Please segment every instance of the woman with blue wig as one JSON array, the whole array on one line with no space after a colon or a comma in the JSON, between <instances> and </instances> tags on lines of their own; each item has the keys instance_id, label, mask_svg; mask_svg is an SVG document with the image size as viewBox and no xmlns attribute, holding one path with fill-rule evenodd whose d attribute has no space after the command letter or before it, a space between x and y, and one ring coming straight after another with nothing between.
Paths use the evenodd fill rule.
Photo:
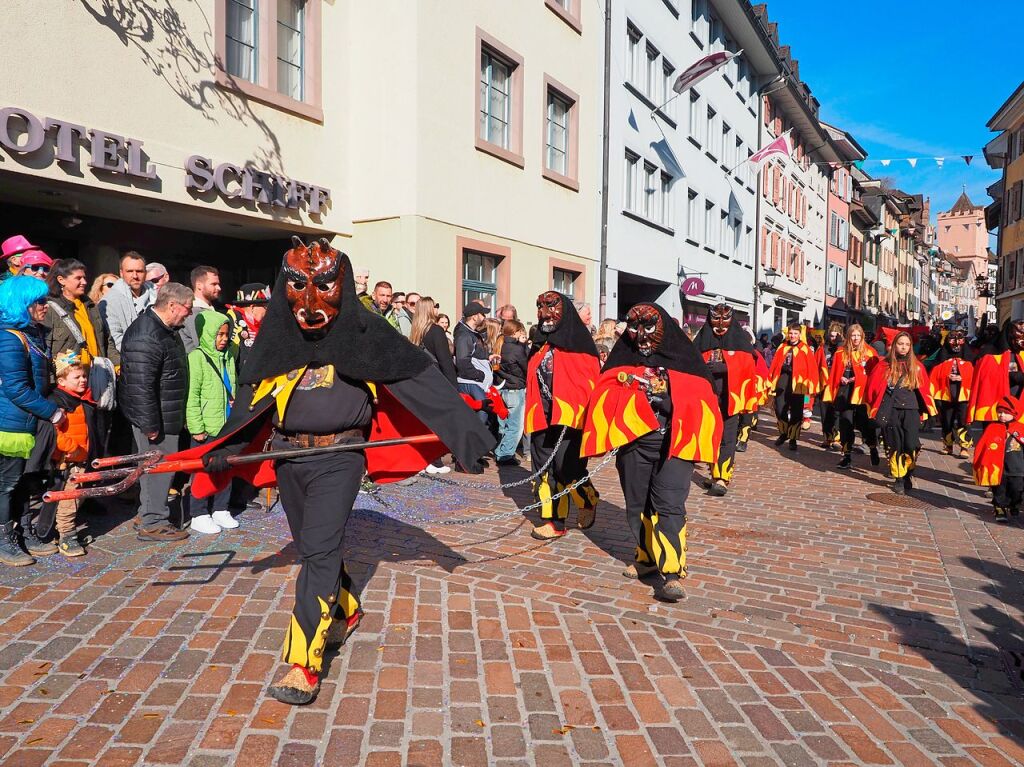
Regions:
<instances>
[{"instance_id":1,"label":"woman with blue wig","mask_svg":"<svg viewBox=\"0 0 1024 767\"><path fill-rule=\"evenodd\" d=\"M16 276L0 283L0 562L10 566L32 565L35 561L31 553L38 556L55 553L56 547L38 539L23 517L21 532L28 555L21 547L14 517L20 511L12 501L13 494L34 446L37 421L46 419L58 426L65 420L64 412L44 397L49 386L51 364L42 324L48 311L46 282L27 276Z\"/></svg>"}]
</instances>

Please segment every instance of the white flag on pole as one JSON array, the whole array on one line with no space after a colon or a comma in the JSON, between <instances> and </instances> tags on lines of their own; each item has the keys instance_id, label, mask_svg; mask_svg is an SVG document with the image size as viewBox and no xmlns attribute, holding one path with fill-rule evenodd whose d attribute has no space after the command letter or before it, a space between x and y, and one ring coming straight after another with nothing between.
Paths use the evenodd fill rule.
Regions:
<instances>
[{"instance_id":1,"label":"white flag on pole","mask_svg":"<svg viewBox=\"0 0 1024 767\"><path fill-rule=\"evenodd\" d=\"M700 59L681 73L675 81L672 88L677 95L681 93L726 64L741 52L718 51L710 54Z\"/></svg>"}]
</instances>

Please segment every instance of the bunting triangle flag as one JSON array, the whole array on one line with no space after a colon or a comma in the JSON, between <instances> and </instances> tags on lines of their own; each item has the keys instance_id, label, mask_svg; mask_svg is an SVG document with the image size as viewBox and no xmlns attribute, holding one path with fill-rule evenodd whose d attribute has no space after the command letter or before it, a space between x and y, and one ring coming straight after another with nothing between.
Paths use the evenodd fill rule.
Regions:
<instances>
[{"instance_id":1,"label":"bunting triangle flag","mask_svg":"<svg viewBox=\"0 0 1024 767\"><path fill-rule=\"evenodd\" d=\"M943 157L938 157L934 158L937 164L938 168L942 168L943 167L945 158Z\"/></svg>"},{"instance_id":2,"label":"bunting triangle flag","mask_svg":"<svg viewBox=\"0 0 1024 767\"><path fill-rule=\"evenodd\" d=\"M792 148L790 144L787 131L787 133L774 140L768 145L749 157L748 161L752 163L759 169L770 157L781 155L788 159L792 153Z\"/></svg>"},{"instance_id":3,"label":"bunting triangle flag","mask_svg":"<svg viewBox=\"0 0 1024 767\"><path fill-rule=\"evenodd\" d=\"M880 161L882 165L882 166L887 167L890 165L891 161L892 160L884 159Z\"/></svg>"},{"instance_id":4,"label":"bunting triangle flag","mask_svg":"<svg viewBox=\"0 0 1024 767\"><path fill-rule=\"evenodd\" d=\"M907 160L911 167L916 167L916 166L918 159L916 158L908 158Z\"/></svg>"},{"instance_id":5,"label":"bunting triangle flag","mask_svg":"<svg viewBox=\"0 0 1024 767\"><path fill-rule=\"evenodd\" d=\"M972 155L965 155L967 156L963 156L963 158L965 162L968 166L970 165L972 161L974 156Z\"/></svg>"},{"instance_id":6,"label":"bunting triangle flag","mask_svg":"<svg viewBox=\"0 0 1024 767\"><path fill-rule=\"evenodd\" d=\"M863 169L865 162L865 160L858 160L853 163L855 168L859 169Z\"/></svg>"}]
</instances>

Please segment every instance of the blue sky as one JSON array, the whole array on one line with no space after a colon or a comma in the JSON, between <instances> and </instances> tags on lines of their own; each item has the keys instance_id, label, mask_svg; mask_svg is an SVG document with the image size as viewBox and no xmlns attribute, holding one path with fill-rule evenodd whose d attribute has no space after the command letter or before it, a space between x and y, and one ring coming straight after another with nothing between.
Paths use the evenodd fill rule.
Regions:
<instances>
[{"instance_id":1,"label":"blue sky","mask_svg":"<svg viewBox=\"0 0 1024 767\"><path fill-rule=\"evenodd\" d=\"M821 104L821 118L850 132L870 154L864 170L875 177L891 176L903 191L932 197L932 213L950 208L966 183L969 196L977 204L989 204L985 188L1000 176L985 164L981 148L996 135L985 128L988 120L1024 78L1024 67L1005 56L1019 44L1021 0L927 0L854 0L846 2L825 2L821 0L767 0L770 19L779 23L780 43L789 45L800 66L800 74ZM903 160L884 167L870 159L921 157L915 169ZM953 155L940 170L932 158ZM960 157L963 153L976 155L969 168Z\"/></svg>"}]
</instances>

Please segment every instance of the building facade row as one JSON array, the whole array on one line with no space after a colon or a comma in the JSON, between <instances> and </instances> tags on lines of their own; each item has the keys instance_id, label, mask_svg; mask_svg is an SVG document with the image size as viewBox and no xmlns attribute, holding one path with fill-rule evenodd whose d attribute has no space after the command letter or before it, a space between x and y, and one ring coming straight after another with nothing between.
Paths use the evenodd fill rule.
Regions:
<instances>
[{"instance_id":1,"label":"building facade row","mask_svg":"<svg viewBox=\"0 0 1024 767\"><path fill-rule=\"evenodd\" d=\"M42 20L32 0L8 0L0 30L6 30L4 95L0 113L0 234L24 233L56 256L83 259L93 272L115 271L118 255L131 248L167 265L179 280L198 262L219 266L230 284L271 279L291 235L329 238L377 279L433 296L454 319L468 301L529 307L538 291L554 288L620 317L638 300L660 301L679 320L699 325L709 304L724 299L757 331L776 331L790 321L919 320L935 314L919 203L872 180L859 167L866 154L849 133L821 121L816 101L766 7L743 0L623 0L610 4L610 55L605 55L606 5L578 0L523 0L514 4L451 0L439 6L398 0L205 0L169 6L65 4ZM701 57L720 50L737 54L726 66L679 95L672 89L678 75ZM785 135L793 153L755 168L750 155ZM51 49L77 51L40 69L31 50L40 39Z\"/></svg>"}]
</instances>

